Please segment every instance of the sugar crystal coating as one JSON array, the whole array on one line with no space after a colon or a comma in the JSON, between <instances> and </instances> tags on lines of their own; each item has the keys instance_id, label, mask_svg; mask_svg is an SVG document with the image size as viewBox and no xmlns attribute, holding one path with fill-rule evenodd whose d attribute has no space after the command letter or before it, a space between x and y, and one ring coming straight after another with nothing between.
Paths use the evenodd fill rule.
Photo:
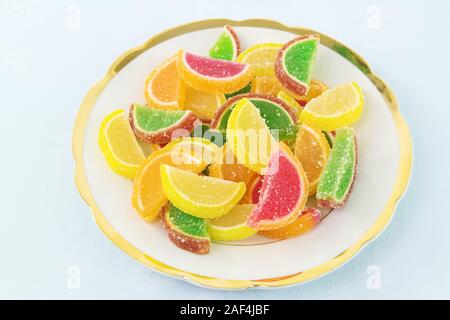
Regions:
<instances>
[{"instance_id":1,"label":"sugar crystal coating","mask_svg":"<svg viewBox=\"0 0 450 320\"><path fill-rule=\"evenodd\" d=\"M278 79L286 89L295 94L302 96L308 92L311 79L311 75L314 64L316 58L319 41L318 36L312 35L298 37L285 44L278 54L277 60L275 64L275 73Z\"/></svg>"},{"instance_id":2,"label":"sugar crystal coating","mask_svg":"<svg viewBox=\"0 0 450 320\"><path fill-rule=\"evenodd\" d=\"M196 120L195 114L191 111L171 110L163 110L151 108L137 104L132 104L130 108L129 120L135 134L140 139L149 143L162 144L168 143L172 140L172 136L176 131L178 135L183 135L188 136L193 127Z\"/></svg>"},{"instance_id":3,"label":"sugar crystal coating","mask_svg":"<svg viewBox=\"0 0 450 320\"><path fill-rule=\"evenodd\" d=\"M209 56L216 59L231 61L234 61L240 53L240 41L236 33L232 27L228 25L226 25L223 32L222 32L209 52Z\"/></svg>"},{"instance_id":4,"label":"sugar crystal coating","mask_svg":"<svg viewBox=\"0 0 450 320\"><path fill-rule=\"evenodd\" d=\"M326 207L337 208L342 207L351 191L356 172L357 152L355 136L355 132L353 128L345 128L337 131L334 141L333 147L330 153L329 159L322 175L320 179L316 195L319 205Z\"/></svg>"}]
</instances>

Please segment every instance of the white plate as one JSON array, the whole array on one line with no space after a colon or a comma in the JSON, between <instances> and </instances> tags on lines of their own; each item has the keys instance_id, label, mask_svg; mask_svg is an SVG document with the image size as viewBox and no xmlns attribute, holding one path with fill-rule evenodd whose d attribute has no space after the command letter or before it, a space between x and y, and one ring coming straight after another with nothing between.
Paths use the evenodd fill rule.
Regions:
<instances>
[{"instance_id":1,"label":"white plate","mask_svg":"<svg viewBox=\"0 0 450 320\"><path fill-rule=\"evenodd\" d=\"M153 68L182 48L200 54L206 54L221 31L218 27L210 28L200 25L197 31L191 31L193 23L173 38L168 30L165 40L155 45L147 43L148 49L138 48L140 55L128 54L116 61L103 83L92 89L83 104L74 134L74 153L77 159L78 175L78 185L83 196L93 208L97 218L108 226L100 225L107 235L117 244L130 254L137 253L147 256L150 262L146 264L155 268L154 262L165 267L155 269L174 275L205 277L224 280L242 281L248 285L235 287L248 287L250 282L259 279L291 277L305 271L317 269L358 243L362 246L361 240L379 222L380 216L395 196L391 212L371 239L384 228L390 219L396 200L405 188L409 177L408 163L401 164L401 158L405 156L402 144L409 142L409 135L406 128L407 140L402 140L398 130L398 115L379 90L374 84L372 74L366 74L342 56L321 43L312 78L321 80L330 87L346 82L355 81L361 86L365 97L365 105L361 120L356 126L359 150L358 171L353 191L345 207L334 211L313 231L298 238L270 243L252 245L212 244L210 254L201 256L178 249L169 240L160 223L146 223L131 206L132 182L111 172L98 145L97 136L101 122L106 115L118 108L127 109L132 102L145 103L143 92L144 80ZM295 33L280 29L255 27L254 26L235 26L244 49L255 44L265 42L285 42L295 37ZM401 190L398 190L399 174L407 171L407 178L403 177ZM345 262L348 258L334 266L315 274L320 275ZM202 284L218 287L231 287L227 285L216 285L205 280ZM277 283L283 285L300 281ZM212 25L221 25L211 20ZM412 157L409 152L409 166ZM238 24L245 25L245 21Z\"/></svg>"}]
</instances>

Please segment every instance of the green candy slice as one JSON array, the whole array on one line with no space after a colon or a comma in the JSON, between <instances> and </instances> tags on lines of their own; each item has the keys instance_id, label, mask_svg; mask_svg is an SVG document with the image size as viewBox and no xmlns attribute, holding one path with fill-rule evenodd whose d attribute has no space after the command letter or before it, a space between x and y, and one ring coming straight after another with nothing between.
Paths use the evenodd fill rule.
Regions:
<instances>
[{"instance_id":1,"label":"green candy slice","mask_svg":"<svg viewBox=\"0 0 450 320\"><path fill-rule=\"evenodd\" d=\"M332 208L338 208L343 206L351 190L354 180L356 172L357 154L355 132L353 128L344 128L337 131L334 140L333 147L330 153L328 161L320 179L316 195L319 205Z\"/></svg>"},{"instance_id":2,"label":"green candy slice","mask_svg":"<svg viewBox=\"0 0 450 320\"><path fill-rule=\"evenodd\" d=\"M168 232L169 238L177 247L189 251L199 254L204 254L209 252L210 240L206 227L207 225L205 220L188 214L175 207L173 204L169 204L164 216L164 224Z\"/></svg>"},{"instance_id":3,"label":"green candy slice","mask_svg":"<svg viewBox=\"0 0 450 320\"><path fill-rule=\"evenodd\" d=\"M319 43L319 39L318 36L312 35L301 36L290 41L282 47L275 63L275 73L278 79L286 89L300 96L306 95L309 89L312 71L316 57Z\"/></svg>"},{"instance_id":4,"label":"green candy slice","mask_svg":"<svg viewBox=\"0 0 450 320\"><path fill-rule=\"evenodd\" d=\"M161 110L137 104L132 104L129 117L131 126L136 136L142 140L149 143L162 144L167 143L171 141L171 135L178 129L185 129L188 135L191 130L193 129L196 118L193 112L188 110Z\"/></svg>"},{"instance_id":5,"label":"green candy slice","mask_svg":"<svg viewBox=\"0 0 450 320\"><path fill-rule=\"evenodd\" d=\"M226 25L223 32L222 32L209 52L209 56L212 58L230 61L234 61L240 53L240 41L232 27L228 25Z\"/></svg>"}]
</instances>

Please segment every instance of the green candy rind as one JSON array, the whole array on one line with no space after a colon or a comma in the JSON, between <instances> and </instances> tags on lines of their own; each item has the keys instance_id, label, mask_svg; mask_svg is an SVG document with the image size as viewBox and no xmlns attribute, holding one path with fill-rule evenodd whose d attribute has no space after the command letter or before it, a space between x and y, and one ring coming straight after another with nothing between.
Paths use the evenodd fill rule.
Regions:
<instances>
[{"instance_id":1,"label":"green candy rind","mask_svg":"<svg viewBox=\"0 0 450 320\"><path fill-rule=\"evenodd\" d=\"M136 105L135 108L135 117L137 121L138 126L142 129L148 132L155 132L162 129L170 127L176 123L186 115L187 111L169 110L162 110L146 107L148 106Z\"/></svg>"},{"instance_id":2,"label":"green candy rind","mask_svg":"<svg viewBox=\"0 0 450 320\"><path fill-rule=\"evenodd\" d=\"M171 204L170 203L168 211L168 217L169 221L174 228L180 232L184 234L189 236L198 238L209 239L209 236L206 229L206 223L204 219L192 216L182 211Z\"/></svg>"},{"instance_id":3,"label":"green candy rind","mask_svg":"<svg viewBox=\"0 0 450 320\"><path fill-rule=\"evenodd\" d=\"M320 179L316 195L316 199L321 200L330 201L331 207L337 207L342 206L348 195L352 186L356 170L356 147L355 132L353 128L345 128L338 130L334 139L333 147L330 153L328 161Z\"/></svg>"}]
</instances>

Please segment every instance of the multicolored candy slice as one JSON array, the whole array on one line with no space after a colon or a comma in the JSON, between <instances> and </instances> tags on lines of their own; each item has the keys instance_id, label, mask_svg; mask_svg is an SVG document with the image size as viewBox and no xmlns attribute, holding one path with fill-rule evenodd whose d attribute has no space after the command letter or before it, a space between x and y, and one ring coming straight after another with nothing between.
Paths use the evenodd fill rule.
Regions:
<instances>
[{"instance_id":1,"label":"multicolored candy slice","mask_svg":"<svg viewBox=\"0 0 450 320\"><path fill-rule=\"evenodd\" d=\"M210 238L207 232L207 225L204 219L192 216L182 211L171 204L164 208L163 224L166 228L169 238L177 247L198 254L208 254L210 247Z\"/></svg>"},{"instance_id":2,"label":"multicolored candy slice","mask_svg":"<svg viewBox=\"0 0 450 320\"><path fill-rule=\"evenodd\" d=\"M190 86L198 90L215 94L222 94L231 93L243 88L252 80L253 71L250 65L241 63L204 57L180 50L178 54L177 64L178 72L186 83Z\"/></svg>"},{"instance_id":3,"label":"multicolored candy slice","mask_svg":"<svg viewBox=\"0 0 450 320\"><path fill-rule=\"evenodd\" d=\"M233 28L229 25L225 25L224 30L220 35L213 46L209 51L209 55L211 58L230 61L234 61L240 53L241 51L240 41L236 33Z\"/></svg>"},{"instance_id":4,"label":"multicolored candy slice","mask_svg":"<svg viewBox=\"0 0 450 320\"><path fill-rule=\"evenodd\" d=\"M221 130L226 130L229 117L234 107L239 100L246 98L250 100L256 108L260 110L261 115L265 121L269 129L287 129L293 126L297 123L297 118L296 111L294 110L282 100L272 96L261 94L249 93L235 96L229 99L217 110L211 123L211 127Z\"/></svg>"},{"instance_id":5,"label":"multicolored candy slice","mask_svg":"<svg viewBox=\"0 0 450 320\"><path fill-rule=\"evenodd\" d=\"M319 43L319 37L315 35L307 35L295 38L284 45L279 52L275 65L275 74L278 79L285 88L296 95L303 96L307 94L309 89L311 78L311 74L316 57Z\"/></svg>"},{"instance_id":6,"label":"multicolored candy slice","mask_svg":"<svg viewBox=\"0 0 450 320\"><path fill-rule=\"evenodd\" d=\"M320 179L316 194L319 206L331 208L339 208L343 206L351 191L355 179L357 162L357 146L355 136L355 132L353 128L345 128L337 131L334 140L333 148L330 153L328 161Z\"/></svg>"},{"instance_id":7,"label":"multicolored candy slice","mask_svg":"<svg viewBox=\"0 0 450 320\"><path fill-rule=\"evenodd\" d=\"M184 135L181 133L185 132L184 136L188 136L194 127L194 124L197 118L193 112L188 110L163 110L151 108L137 104L132 104L130 108L129 119L132 128L136 136L140 139L149 143L160 144L165 144L170 142L175 131L178 130L177 134ZM185 129L182 132L181 129Z\"/></svg>"}]
</instances>

